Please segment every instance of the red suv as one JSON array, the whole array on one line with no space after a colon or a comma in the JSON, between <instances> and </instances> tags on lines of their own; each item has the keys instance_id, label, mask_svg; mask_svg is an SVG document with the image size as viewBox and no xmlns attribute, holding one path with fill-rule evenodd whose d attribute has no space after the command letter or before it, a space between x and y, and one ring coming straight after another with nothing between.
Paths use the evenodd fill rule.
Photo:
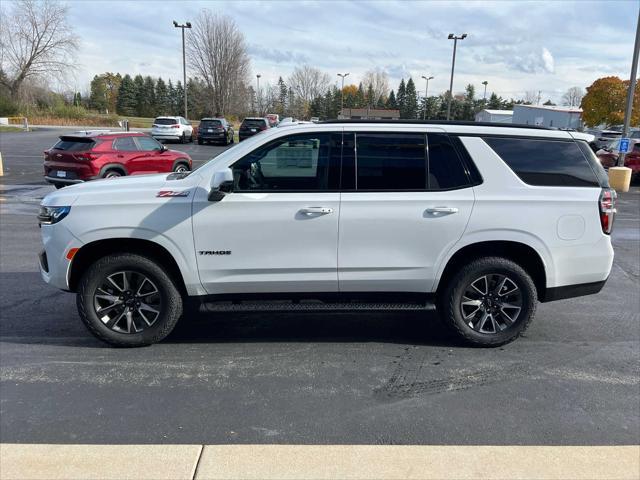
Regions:
<instances>
[{"instance_id":1,"label":"red suv","mask_svg":"<svg viewBox=\"0 0 640 480\"><path fill-rule=\"evenodd\" d=\"M113 178L128 175L190 171L192 167L192 160L186 153L168 149L147 134L132 132L96 132L86 131L61 136L59 140L51 149L44 151L44 179L59 188L64 186L102 178Z\"/></svg>"}]
</instances>

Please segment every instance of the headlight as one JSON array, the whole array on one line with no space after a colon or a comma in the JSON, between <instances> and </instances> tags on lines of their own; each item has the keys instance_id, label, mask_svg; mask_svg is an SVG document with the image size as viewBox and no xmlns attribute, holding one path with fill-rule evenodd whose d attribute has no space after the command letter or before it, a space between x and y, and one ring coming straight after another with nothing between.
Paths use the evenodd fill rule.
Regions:
<instances>
[{"instance_id":1,"label":"headlight","mask_svg":"<svg viewBox=\"0 0 640 480\"><path fill-rule=\"evenodd\" d=\"M60 221L66 217L69 213L71 208L70 206L59 206L51 207L41 206L39 211L38 218L39 224L43 224L47 225L54 224Z\"/></svg>"}]
</instances>

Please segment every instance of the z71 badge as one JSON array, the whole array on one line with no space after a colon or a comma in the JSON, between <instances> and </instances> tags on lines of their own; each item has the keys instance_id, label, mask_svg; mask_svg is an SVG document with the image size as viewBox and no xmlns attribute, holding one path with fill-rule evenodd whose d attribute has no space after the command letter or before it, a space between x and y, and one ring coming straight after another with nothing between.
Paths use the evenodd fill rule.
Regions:
<instances>
[{"instance_id":1,"label":"z71 badge","mask_svg":"<svg viewBox=\"0 0 640 480\"><path fill-rule=\"evenodd\" d=\"M157 193L156 197L185 197L189 196L190 191L188 190L178 191L166 190L162 190Z\"/></svg>"}]
</instances>

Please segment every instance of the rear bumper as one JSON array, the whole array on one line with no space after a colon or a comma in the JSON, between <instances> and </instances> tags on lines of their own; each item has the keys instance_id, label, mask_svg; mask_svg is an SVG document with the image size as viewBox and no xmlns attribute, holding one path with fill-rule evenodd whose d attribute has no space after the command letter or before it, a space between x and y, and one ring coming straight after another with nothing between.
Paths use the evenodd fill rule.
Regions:
<instances>
[{"instance_id":1,"label":"rear bumper","mask_svg":"<svg viewBox=\"0 0 640 480\"><path fill-rule=\"evenodd\" d=\"M46 182L50 183L51 184L59 184L70 185L75 184L82 183L86 180L76 179L68 179L64 178L54 177L45 176L44 178Z\"/></svg>"},{"instance_id":2,"label":"rear bumper","mask_svg":"<svg viewBox=\"0 0 640 480\"><path fill-rule=\"evenodd\" d=\"M595 294L599 293L604 286L607 280L606 279L601 281L588 283L547 288L543 297L539 300L544 303L552 301L577 297Z\"/></svg>"},{"instance_id":3,"label":"rear bumper","mask_svg":"<svg viewBox=\"0 0 640 480\"><path fill-rule=\"evenodd\" d=\"M182 134L176 134L172 135L168 134L152 133L151 136L156 139L161 140L178 140L182 138Z\"/></svg>"}]
</instances>

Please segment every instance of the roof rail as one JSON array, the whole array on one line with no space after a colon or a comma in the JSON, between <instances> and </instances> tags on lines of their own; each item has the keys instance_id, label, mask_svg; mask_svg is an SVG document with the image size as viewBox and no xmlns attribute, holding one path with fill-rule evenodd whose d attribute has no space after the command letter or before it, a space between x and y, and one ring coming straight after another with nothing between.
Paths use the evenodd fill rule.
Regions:
<instances>
[{"instance_id":1,"label":"roof rail","mask_svg":"<svg viewBox=\"0 0 640 480\"><path fill-rule=\"evenodd\" d=\"M336 120L326 120L317 122L321 124L352 124L356 123L375 124L406 124L429 125L442 125L465 126L499 127L508 128L523 128L543 130L549 130L549 128L542 126L519 124L486 122L464 121L430 120L418 120L408 119L386 120L357 119L340 119Z\"/></svg>"}]
</instances>

